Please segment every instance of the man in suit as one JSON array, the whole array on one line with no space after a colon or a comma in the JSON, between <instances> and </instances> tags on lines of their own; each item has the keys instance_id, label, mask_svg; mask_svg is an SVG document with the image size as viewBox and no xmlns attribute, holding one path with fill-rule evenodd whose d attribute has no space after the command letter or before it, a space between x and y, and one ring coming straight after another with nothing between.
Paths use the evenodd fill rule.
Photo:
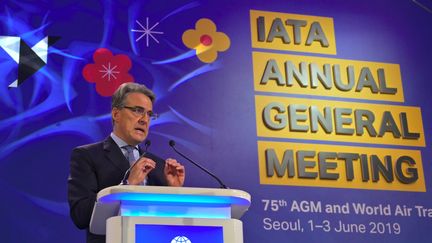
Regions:
<instances>
[{"instance_id":1,"label":"man in suit","mask_svg":"<svg viewBox=\"0 0 432 243\"><path fill-rule=\"evenodd\" d=\"M145 157L139 158L145 152L138 145L146 139L149 129L150 121L158 117L153 111L153 104L155 100L155 94L144 85L133 83L125 83L119 87L112 97L112 111L113 130L108 138L101 142L77 147L71 152L70 175L68 179L68 197L71 218L78 228L87 230L87 242L96 243L105 242L105 236L92 234L89 230L89 224L97 194L102 189L119 184L169 186L182 186L185 178L185 168L174 159L164 160L146 151ZM123 181L124 175L136 159L139 159L131 170L127 179Z\"/></svg>"}]
</instances>

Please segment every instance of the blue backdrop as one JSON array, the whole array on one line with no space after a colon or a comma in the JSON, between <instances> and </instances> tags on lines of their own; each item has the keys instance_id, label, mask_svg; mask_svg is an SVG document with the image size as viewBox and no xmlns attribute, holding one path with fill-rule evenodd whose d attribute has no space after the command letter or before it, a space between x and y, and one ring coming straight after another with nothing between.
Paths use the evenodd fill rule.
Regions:
<instances>
[{"instance_id":1,"label":"blue backdrop","mask_svg":"<svg viewBox=\"0 0 432 243\"><path fill-rule=\"evenodd\" d=\"M110 97L118 79L122 78L145 84L156 92L157 100L154 109L162 116L152 124L149 138L153 142L149 150L163 157L175 157L184 163L187 169L186 186L203 187L218 187L212 179L175 155L168 145L169 139L175 139L180 149L221 177L228 187L247 191L252 195L253 205L243 218L245 243L276 242L431 242L432 216L382 217L378 215L328 215L321 213L291 212L286 208L275 211L265 209L262 200L311 201L333 204L359 202L371 205L383 204L432 207L431 183L430 176L432 172L430 141L431 122L430 80L432 24L431 4L429 0L417 1L368 0L358 1L329 0L215 1L86 1L17 1L7 0L0 3L0 61L0 214L2 218L0 225L0 242L83 242L85 233L74 226L68 215L67 194L70 150L76 146L101 140L111 132ZM337 48L337 55L309 54L304 55L400 64L405 100L401 105L421 107L426 147L380 146L402 149L415 149L421 151L426 192L410 192L313 187L261 185L258 170L257 132L253 76L250 9L275 12L328 17L333 18ZM192 28L202 18L210 19L229 39L229 49L218 51L216 60L204 62L182 40L183 33ZM315 222L344 220L357 223L383 222L385 228L398 223L401 229L399 235L392 229L376 233L343 233L310 230L309 219ZM268 229L262 221L266 218L283 221L302 220L303 232ZM48 36L48 48L32 52L28 50ZM18 50L33 58L16 61L10 54ZM307 141L281 138L276 141L302 142L311 143ZM35 56L40 57L47 53L46 65ZM8 86L18 79L17 88ZM85 67L94 67L84 75ZM301 55L305 53L278 52ZM375 102L385 104L395 104L390 102ZM32 65L38 59L39 66Z\"/></svg>"}]
</instances>

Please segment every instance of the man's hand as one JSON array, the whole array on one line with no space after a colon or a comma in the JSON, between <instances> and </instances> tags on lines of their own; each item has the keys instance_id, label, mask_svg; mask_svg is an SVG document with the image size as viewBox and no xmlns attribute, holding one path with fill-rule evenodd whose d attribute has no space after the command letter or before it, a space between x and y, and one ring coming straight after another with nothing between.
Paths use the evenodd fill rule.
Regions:
<instances>
[{"instance_id":1,"label":"man's hand","mask_svg":"<svg viewBox=\"0 0 432 243\"><path fill-rule=\"evenodd\" d=\"M148 158L144 157L142 157L132 169L128 178L128 183L131 185L140 185L146 178L149 172L155 168L156 167L156 163L152 160Z\"/></svg>"},{"instance_id":2,"label":"man's hand","mask_svg":"<svg viewBox=\"0 0 432 243\"><path fill-rule=\"evenodd\" d=\"M179 163L174 159L168 158L166 161L164 171L165 176L169 186L183 186L185 178L185 170L184 166Z\"/></svg>"}]
</instances>

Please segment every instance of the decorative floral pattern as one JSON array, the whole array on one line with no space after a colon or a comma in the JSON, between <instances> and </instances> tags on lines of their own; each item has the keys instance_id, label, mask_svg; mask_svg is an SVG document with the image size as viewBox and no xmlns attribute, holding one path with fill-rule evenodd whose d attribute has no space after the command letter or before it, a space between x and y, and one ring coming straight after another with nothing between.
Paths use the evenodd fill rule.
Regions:
<instances>
[{"instance_id":1,"label":"decorative floral pattern","mask_svg":"<svg viewBox=\"0 0 432 243\"><path fill-rule=\"evenodd\" d=\"M133 82L134 80L133 76L128 73L132 65L130 58L126 55L122 54L116 55L114 56L111 51L105 48L100 48L95 51L93 55L93 59L95 63L88 64L83 68L82 73L83 77L90 83L96 83L96 89L97 93L101 95L106 97L111 96L120 85L127 82Z\"/></svg>"},{"instance_id":2,"label":"decorative floral pattern","mask_svg":"<svg viewBox=\"0 0 432 243\"><path fill-rule=\"evenodd\" d=\"M210 63L214 62L217 58L218 52L222 52L227 50L230 46L230 39L225 33L216 31L216 26L211 19L202 18L196 22L195 27L197 29L190 29L185 31L182 36L183 43L190 49L195 49L197 57L204 63Z\"/></svg>"}]
</instances>

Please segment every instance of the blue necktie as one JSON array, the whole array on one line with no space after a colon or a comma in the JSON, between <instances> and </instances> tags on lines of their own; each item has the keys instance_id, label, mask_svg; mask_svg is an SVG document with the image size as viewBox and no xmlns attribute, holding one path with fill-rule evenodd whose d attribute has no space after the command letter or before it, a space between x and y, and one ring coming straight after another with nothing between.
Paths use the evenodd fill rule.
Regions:
<instances>
[{"instance_id":1,"label":"blue necktie","mask_svg":"<svg viewBox=\"0 0 432 243\"><path fill-rule=\"evenodd\" d=\"M136 159L134 155L134 149L138 149L137 148L130 145L126 145L126 146L121 147L127 150L126 156L129 162L130 166L131 166L135 163ZM147 178L145 178L141 185L146 185L147 183Z\"/></svg>"},{"instance_id":2,"label":"blue necktie","mask_svg":"<svg viewBox=\"0 0 432 243\"><path fill-rule=\"evenodd\" d=\"M126 156L129 162L130 166L132 166L135 161L136 160L133 152L134 152L135 147L134 147L130 145L123 146L127 151Z\"/></svg>"}]
</instances>

